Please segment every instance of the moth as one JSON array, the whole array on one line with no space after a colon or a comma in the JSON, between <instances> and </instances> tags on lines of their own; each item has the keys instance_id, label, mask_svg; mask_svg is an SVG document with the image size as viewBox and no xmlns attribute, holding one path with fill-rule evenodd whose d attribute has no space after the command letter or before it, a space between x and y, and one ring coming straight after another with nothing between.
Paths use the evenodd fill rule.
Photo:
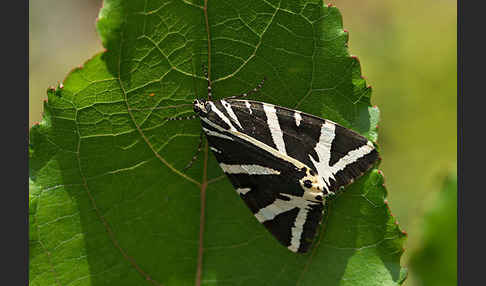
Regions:
<instances>
[{"instance_id":1,"label":"moth","mask_svg":"<svg viewBox=\"0 0 486 286\"><path fill-rule=\"evenodd\" d=\"M378 153L373 143L361 135L334 122L299 111L262 102L241 99L257 91L262 87L264 80L250 92L219 100L213 100L211 83L205 71L208 84L207 99L195 99L192 107L200 120L209 145L221 168L231 182L238 194L260 223L284 246L293 252L304 253L308 251L315 236L323 215L326 199L342 187L351 183L370 169L379 158Z\"/></svg>"}]
</instances>

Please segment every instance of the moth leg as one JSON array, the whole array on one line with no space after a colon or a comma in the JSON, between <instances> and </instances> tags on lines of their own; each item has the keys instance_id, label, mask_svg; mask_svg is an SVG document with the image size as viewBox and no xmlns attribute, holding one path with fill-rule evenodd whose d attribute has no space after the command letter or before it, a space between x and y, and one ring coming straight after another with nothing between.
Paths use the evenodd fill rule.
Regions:
<instances>
[{"instance_id":1,"label":"moth leg","mask_svg":"<svg viewBox=\"0 0 486 286\"><path fill-rule=\"evenodd\" d=\"M157 107L147 108L136 108L128 107L128 110L131 111L142 111L146 110L151 111L156 110L160 110L174 108L190 106L191 107L194 105L192 104L181 104L177 105L173 105Z\"/></svg>"},{"instance_id":2,"label":"moth leg","mask_svg":"<svg viewBox=\"0 0 486 286\"><path fill-rule=\"evenodd\" d=\"M249 91L245 93L241 93L243 94L228 97L228 99L237 99L246 97L252 94L257 92L262 88L264 83L266 79L266 77L263 78L263 79L256 87Z\"/></svg>"},{"instance_id":3,"label":"moth leg","mask_svg":"<svg viewBox=\"0 0 486 286\"><path fill-rule=\"evenodd\" d=\"M194 115L187 116L173 117L169 117L165 119L172 120L189 120L196 119L198 116L194 114Z\"/></svg>"},{"instance_id":4,"label":"moth leg","mask_svg":"<svg viewBox=\"0 0 486 286\"><path fill-rule=\"evenodd\" d=\"M158 110L174 108L182 107L187 106L193 106L193 104L181 104L179 105L165 106L161 107L151 108L130 108L129 106L128 110L130 111L153 110ZM162 119L173 120L187 120L196 119L198 116L195 114L187 116L165 117L162 117Z\"/></svg>"},{"instance_id":5,"label":"moth leg","mask_svg":"<svg viewBox=\"0 0 486 286\"><path fill-rule=\"evenodd\" d=\"M185 171L190 168L197 159L199 154L200 154L202 148L203 138L203 134L201 130L200 137L200 138L197 150L196 152L189 163L183 168L183 171Z\"/></svg>"}]
</instances>

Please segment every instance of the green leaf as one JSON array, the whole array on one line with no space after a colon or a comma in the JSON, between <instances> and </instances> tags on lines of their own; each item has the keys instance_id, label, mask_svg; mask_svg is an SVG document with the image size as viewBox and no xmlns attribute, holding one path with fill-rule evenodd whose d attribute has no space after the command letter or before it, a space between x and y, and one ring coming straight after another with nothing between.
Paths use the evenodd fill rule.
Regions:
<instances>
[{"instance_id":1,"label":"green leaf","mask_svg":"<svg viewBox=\"0 0 486 286\"><path fill-rule=\"evenodd\" d=\"M99 16L98 29L106 50L71 72L60 87L48 90L48 100L45 104L43 121L30 130L30 285L190 285L200 282L205 285L397 285L404 281L407 272L399 265L404 237L385 203L386 192L381 172L374 168L330 202L328 212L312 251L304 255L293 253L280 245L251 214L225 177L207 148L188 172L181 172L196 150L200 129L198 121L166 121L166 117L192 114L191 107L163 108L192 102L194 98L206 96L201 64L210 65L215 97L222 98L252 89L265 75L268 81L254 99L298 109L330 119L355 130L375 141L377 137L378 108L370 106L371 91L362 77L358 59L349 56L347 49L348 34L342 29L342 18L337 8L322 5L321 1L209 1L208 14L211 37L211 62L208 62L208 41L202 1L134 1L106 0Z\"/></svg>"},{"instance_id":2,"label":"green leaf","mask_svg":"<svg viewBox=\"0 0 486 286\"><path fill-rule=\"evenodd\" d=\"M410 261L410 265L418 281L418 285L423 285L432 286L439 285L444 286L453 285L457 285L457 174L450 174L444 181L442 189L437 198L429 204L429 208L424 217L423 232L423 243L420 248L413 252Z\"/></svg>"}]
</instances>

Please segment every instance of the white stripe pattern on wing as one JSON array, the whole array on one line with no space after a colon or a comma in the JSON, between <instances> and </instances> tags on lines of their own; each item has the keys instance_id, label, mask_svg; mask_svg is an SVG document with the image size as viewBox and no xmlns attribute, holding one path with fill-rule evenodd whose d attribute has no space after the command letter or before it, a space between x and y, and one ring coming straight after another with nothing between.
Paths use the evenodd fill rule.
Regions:
<instances>
[{"instance_id":1,"label":"white stripe pattern on wing","mask_svg":"<svg viewBox=\"0 0 486 286\"><path fill-rule=\"evenodd\" d=\"M283 154L287 155L285 144L283 138L283 134L277 116L275 107L272 105L267 104L263 104L263 109L265 113L267 118L267 122L273 141L274 142L276 146L278 151L282 152Z\"/></svg>"},{"instance_id":2,"label":"white stripe pattern on wing","mask_svg":"<svg viewBox=\"0 0 486 286\"><path fill-rule=\"evenodd\" d=\"M240 194L244 195L250 191L251 191L251 188L237 188L236 191L239 195Z\"/></svg>"},{"instance_id":3,"label":"white stripe pattern on wing","mask_svg":"<svg viewBox=\"0 0 486 286\"><path fill-rule=\"evenodd\" d=\"M230 140L234 140L229 136L225 135L218 132L213 131L203 127L203 129L206 134L206 135L211 136L219 137L220 138Z\"/></svg>"},{"instance_id":4,"label":"white stripe pattern on wing","mask_svg":"<svg viewBox=\"0 0 486 286\"><path fill-rule=\"evenodd\" d=\"M316 168L319 175L319 177L323 178L327 186L331 185L330 184L330 178L334 179L333 173L329 165L331 154L331 148L335 135L335 124L327 121L321 125L321 131L319 140L314 148L316 152L318 157L318 161L315 161L313 157L309 155L310 159Z\"/></svg>"},{"instance_id":5,"label":"white stripe pattern on wing","mask_svg":"<svg viewBox=\"0 0 486 286\"><path fill-rule=\"evenodd\" d=\"M296 168L301 169L302 167L306 167L306 165L299 161L287 155L282 153L275 149L259 141L252 137L238 131L227 130L216 124L206 118L202 117L199 119L205 123L223 133L228 133L240 139L261 149L266 151L272 155L276 157L284 160L294 165Z\"/></svg>"},{"instance_id":6,"label":"white stripe pattern on wing","mask_svg":"<svg viewBox=\"0 0 486 286\"><path fill-rule=\"evenodd\" d=\"M230 128L230 130L237 131L235 127L233 126L231 122L216 106L213 102L209 101L209 103L211 107L211 111L216 113Z\"/></svg>"},{"instance_id":7,"label":"white stripe pattern on wing","mask_svg":"<svg viewBox=\"0 0 486 286\"><path fill-rule=\"evenodd\" d=\"M281 195L288 197L290 199L289 201L285 200L277 199L271 204L259 210L255 215L255 216L260 223L264 223L266 221L272 220L278 215L289 211L295 208L299 209L298 213L291 230L291 238L290 245L287 247L292 251L297 252L300 246L300 243L303 231L303 227L307 219L307 216L310 209L310 205L319 203L311 202L301 197L282 193Z\"/></svg>"},{"instance_id":8,"label":"white stripe pattern on wing","mask_svg":"<svg viewBox=\"0 0 486 286\"><path fill-rule=\"evenodd\" d=\"M294 115L296 126L299 127L300 125L300 123L302 119L301 115L299 111L295 111Z\"/></svg>"},{"instance_id":9,"label":"white stripe pattern on wing","mask_svg":"<svg viewBox=\"0 0 486 286\"><path fill-rule=\"evenodd\" d=\"M301 236L302 238L303 227L306 221L308 213L308 209L306 208L300 208L297 216L291 231L292 231L292 235L290 243L291 244L287 247L292 251L297 252L300 246Z\"/></svg>"},{"instance_id":10,"label":"white stripe pattern on wing","mask_svg":"<svg viewBox=\"0 0 486 286\"><path fill-rule=\"evenodd\" d=\"M219 163L220 166L226 174L238 174L259 175L276 175L280 174L280 171L270 168L258 165L247 165L231 164Z\"/></svg>"},{"instance_id":11,"label":"white stripe pattern on wing","mask_svg":"<svg viewBox=\"0 0 486 286\"><path fill-rule=\"evenodd\" d=\"M223 152L213 147L209 147L212 151L217 153L221 153ZM227 137L232 140L230 137L226 136Z\"/></svg>"},{"instance_id":12,"label":"white stripe pattern on wing","mask_svg":"<svg viewBox=\"0 0 486 286\"><path fill-rule=\"evenodd\" d=\"M347 166L355 162L360 158L368 154L374 150L374 147L370 140L369 142L368 140L367 144L360 147L356 149L350 151L343 157L338 160L334 165L330 167L331 172L334 174L342 170Z\"/></svg>"},{"instance_id":13,"label":"white stripe pattern on wing","mask_svg":"<svg viewBox=\"0 0 486 286\"><path fill-rule=\"evenodd\" d=\"M227 112L237 125L242 129L244 129L238 120L238 119L231 106L227 101L223 100L221 100L221 102L223 106L226 110Z\"/></svg>"},{"instance_id":14,"label":"white stripe pattern on wing","mask_svg":"<svg viewBox=\"0 0 486 286\"><path fill-rule=\"evenodd\" d=\"M249 109L249 113L252 114L252 111L251 106L249 102L245 100L244 102L246 107Z\"/></svg>"}]
</instances>

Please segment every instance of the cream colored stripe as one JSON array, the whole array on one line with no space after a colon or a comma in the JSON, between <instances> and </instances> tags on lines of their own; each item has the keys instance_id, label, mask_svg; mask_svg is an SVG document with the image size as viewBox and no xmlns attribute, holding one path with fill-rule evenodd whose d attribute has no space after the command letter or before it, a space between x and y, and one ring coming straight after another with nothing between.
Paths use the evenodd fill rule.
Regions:
<instances>
[{"instance_id":1,"label":"cream colored stripe","mask_svg":"<svg viewBox=\"0 0 486 286\"><path fill-rule=\"evenodd\" d=\"M213 131L203 127L204 132L209 136L213 136L229 140L233 140L232 138L226 135Z\"/></svg>"},{"instance_id":2,"label":"cream colored stripe","mask_svg":"<svg viewBox=\"0 0 486 286\"><path fill-rule=\"evenodd\" d=\"M285 144L283 139L283 135L278 119L275 108L273 105L263 104L263 108L267 118L267 123L271 133L272 138L276 146L279 151L286 155L286 151Z\"/></svg>"},{"instance_id":3,"label":"cream colored stripe","mask_svg":"<svg viewBox=\"0 0 486 286\"><path fill-rule=\"evenodd\" d=\"M296 126L300 126L300 123L302 119L300 112L296 111L295 111L294 115Z\"/></svg>"},{"instance_id":4,"label":"cream colored stripe","mask_svg":"<svg viewBox=\"0 0 486 286\"><path fill-rule=\"evenodd\" d=\"M325 183L329 186L330 182L330 178L334 179L333 173L330 168L329 163L332 143L334 139L335 135L335 124L326 121L326 123L322 124L321 129L320 137L318 142L316 145L315 150L318 156L317 162L313 157L309 155L310 159L316 168L319 175L324 179Z\"/></svg>"},{"instance_id":5,"label":"cream colored stripe","mask_svg":"<svg viewBox=\"0 0 486 286\"><path fill-rule=\"evenodd\" d=\"M360 158L368 154L374 150L374 146L373 145L369 140L367 144L362 146L357 149L350 151L330 168L331 172L335 174L339 171L343 170L346 166L355 162Z\"/></svg>"},{"instance_id":6,"label":"cream colored stripe","mask_svg":"<svg viewBox=\"0 0 486 286\"><path fill-rule=\"evenodd\" d=\"M230 104L224 100L221 100L221 102L223 106L226 110L230 116L238 126L242 129L244 129L243 128L233 110Z\"/></svg>"},{"instance_id":7,"label":"cream colored stripe","mask_svg":"<svg viewBox=\"0 0 486 286\"><path fill-rule=\"evenodd\" d=\"M244 195L250 191L251 191L251 188L237 188L236 190L238 194L242 194Z\"/></svg>"},{"instance_id":8,"label":"cream colored stripe","mask_svg":"<svg viewBox=\"0 0 486 286\"><path fill-rule=\"evenodd\" d=\"M257 165L241 165L231 164L219 163L220 166L226 174L239 174L260 175L277 175L281 172L270 168Z\"/></svg>"},{"instance_id":9,"label":"cream colored stripe","mask_svg":"<svg viewBox=\"0 0 486 286\"><path fill-rule=\"evenodd\" d=\"M232 125L230 121L216 106L213 102L209 101L209 103L211 107L211 111L216 113L230 128L232 130L236 131L236 128Z\"/></svg>"}]
</instances>

